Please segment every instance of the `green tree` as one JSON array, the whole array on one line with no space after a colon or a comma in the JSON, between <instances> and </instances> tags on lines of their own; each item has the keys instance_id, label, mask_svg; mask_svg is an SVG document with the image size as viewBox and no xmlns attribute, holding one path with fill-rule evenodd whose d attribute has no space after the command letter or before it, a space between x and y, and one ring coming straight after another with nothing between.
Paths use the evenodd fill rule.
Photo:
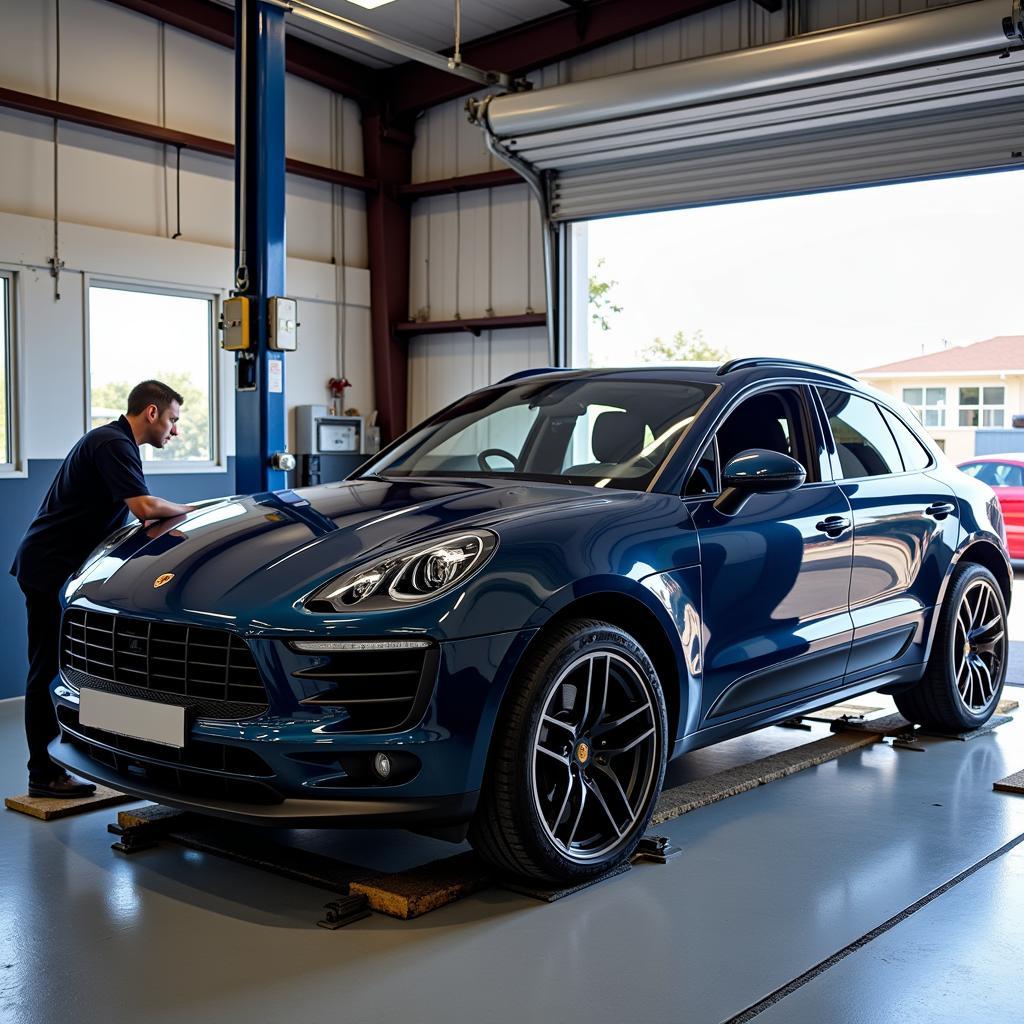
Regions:
<instances>
[{"instance_id":1,"label":"green tree","mask_svg":"<svg viewBox=\"0 0 1024 1024\"><path fill-rule=\"evenodd\" d=\"M614 280L603 280L595 274L588 277L589 305L591 322L599 327L603 332L610 329L609 315L621 313L622 307L614 303L609 292L619 283ZM596 266L598 270L604 266L605 261L603 257L597 260Z\"/></svg>"},{"instance_id":2,"label":"green tree","mask_svg":"<svg viewBox=\"0 0 1024 1024\"><path fill-rule=\"evenodd\" d=\"M720 363L729 358L728 349L717 347L706 341L701 330L694 332L693 338L688 338L683 331L678 331L668 340L657 337L639 353L641 362L661 364L667 363L710 362Z\"/></svg>"},{"instance_id":3,"label":"green tree","mask_svg":"<svg viewBox=\"0 0 1024 1024\"><path fill-rule=\"evenodd\" d=\"M211 460L210 437L209 401L207 391L194 382L190 374L179 372L159 372L154 373L154 378L162 381L181 394L184 400L178 428L179 436L171 440L165 449L148 449L146 457L163 461L176 460ZM125 411L129 392L136 382L116 381L92 387L92 427L98 426L115 418Z\"/></svg>"}]
</instances>

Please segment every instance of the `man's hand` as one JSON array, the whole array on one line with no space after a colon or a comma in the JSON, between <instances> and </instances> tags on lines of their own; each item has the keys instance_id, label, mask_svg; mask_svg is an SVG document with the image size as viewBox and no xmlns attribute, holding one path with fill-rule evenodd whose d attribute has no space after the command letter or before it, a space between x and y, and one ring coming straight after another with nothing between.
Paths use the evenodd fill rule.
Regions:
<instances>
[{"instance_id":1,"label":"man's hand","mask_svg":"<svg viewBox=\"0 0 1024 1024\"><path fill-rule=\"evenodd\" d=\"M144 495L125 499L125 503L133 515L142 522L155 519L164 519L181 515L194 510L195 506L175 503L155 496Z\"/></svg>"}]
</instances>

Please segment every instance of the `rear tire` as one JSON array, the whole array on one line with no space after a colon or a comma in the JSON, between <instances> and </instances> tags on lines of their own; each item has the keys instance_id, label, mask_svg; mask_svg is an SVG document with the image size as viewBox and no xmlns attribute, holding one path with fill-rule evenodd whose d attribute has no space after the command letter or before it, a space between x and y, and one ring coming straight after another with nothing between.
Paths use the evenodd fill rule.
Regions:
<instances>
[{"instance_id":1,"label":"rear tire","mask_svg":"<svg viewBox=\"0 0 1024 1024\"><path fill-rule=\"evenodd\" d=\"M930 657L924 677L912 688L894 695L895 704L905 718L935 731L957 733L975 729L987 722L994 712L1004 685L1007 666L1007 614L1002 592L994 576L986 567L973 563L963 563L954 570L941 611Z\"/></svg>"},{"instance_id":2,"label":"rear tire","mask_svg":"<svg viewBox=\"0 0 1024 1024\"><path fill-rule=\"evenodd\" d=\"M539 640L508 698L497 725L481 800L468 837L479 854L501 872L543 882L582 882L603 874L629 859L646 828L664 779L667 743L665 703L656 670L636 639L617 627L595 620L574 619L553 629Z\"/></svg>"}]
</instances>

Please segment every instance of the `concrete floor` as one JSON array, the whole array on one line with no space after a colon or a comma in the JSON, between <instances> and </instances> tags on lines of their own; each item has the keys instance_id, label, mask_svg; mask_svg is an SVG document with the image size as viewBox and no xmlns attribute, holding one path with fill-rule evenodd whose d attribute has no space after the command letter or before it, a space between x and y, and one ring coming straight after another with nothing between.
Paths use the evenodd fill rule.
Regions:
<instances>
[{"instance_id":1,"label":"concrete floor","mask_svg":"<svg viewBox=\"0 0 1024 1024\"><path fill-rule=\"evenodd\" d=\"M992 792L991 782L1024 767L1024 715L971 743L926 739L924 754L876 746L700 810L660 827L685 853L666 866L646 865L552 906L494 889L407 923L377 916L333 933L315 928L326 893L210 856L167 845L127 858L109 851L108 810L46 824L8 811L0 821L0 1021L48 1024L68 1012L79 1022L196 1021L508 1021L724 1022L775 992L1024 833L1024 798ZM1008 1001L1016 997L1024 847L1004 855L765 1011L764 1021L809 1021L943 1020L955 1002L962 1020L1006 1022ZM294 842L375 867L398 867L448 854L452 847L397 833L293 833ZM0 779L7 792L23 788L19 701L0 705ZM818 725L812 734L770 728L752 739L757 754L824 734ZM716 749L711 770L743 754L741 739Z\"/></svg>"},{"instance_id":2,"label":"concrete floor","mask_svg":"<svg viewBox=\"0 0 1024 1024\"><path fill-rule=\"evenodd\" d=\"M925 754L876 745L658 826L685 853L666 866L646 865L550 906L499 890L487 891L408 923L375 916L333 933L315 927L327 892L170 844L126 858L109 850L111 809L46 824L11 812L0 813L0 1022L46 1024L61 1019L112 1024L144 1017L149 1022L313 1022L560 1021L714 1024L741 1017L770 1023L960 1020L976 1024L1020 1019L1017 968L1024 945L1019 925L1024 904L1024 845L1005 851L899 921L892 920L1024 834L1024 798L992 792L992 781L1024 768L1024 716L972 742L924 740ZM397 869L456 852L448 845L396 832L292 832L291 842L374 868ZM672 785L826 735L824 724L809 733L773 728L686 756L672 767ZM0 702L0 790L24 792L21 701ZM819 966L842 951L848 954L828 968Z\"/></svg>"}]
</instances>

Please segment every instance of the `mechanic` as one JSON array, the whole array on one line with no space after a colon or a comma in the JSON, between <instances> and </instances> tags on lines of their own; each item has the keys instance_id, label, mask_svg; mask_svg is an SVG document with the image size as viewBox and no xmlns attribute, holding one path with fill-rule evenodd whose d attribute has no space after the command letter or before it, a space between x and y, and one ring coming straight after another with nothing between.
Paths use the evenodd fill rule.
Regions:
<instances>
[{"instance_id":1,"label":"mechanic","mask_svg":"<svg viewBox=\"0 0 1024 1024\"><path fill-rule=\"evenodd\" d=\"M86 433L75 445L62 464L17 551L11 570L26 597L29 669L25 697L25 724L29 750L29 795L40 797L79 798L95 793L95 786L73 777L50 759L46 747L60 733L48 688L58 672L61 612L59 595L66 580L110 533L124 524L129 512L141 521L179 516L194 508L149 495L138 448L144 443L161 449L176 435L183 397L164 383L149 379L135 386L129 395L126 415Z\"/></svg>"}]
</instances>

